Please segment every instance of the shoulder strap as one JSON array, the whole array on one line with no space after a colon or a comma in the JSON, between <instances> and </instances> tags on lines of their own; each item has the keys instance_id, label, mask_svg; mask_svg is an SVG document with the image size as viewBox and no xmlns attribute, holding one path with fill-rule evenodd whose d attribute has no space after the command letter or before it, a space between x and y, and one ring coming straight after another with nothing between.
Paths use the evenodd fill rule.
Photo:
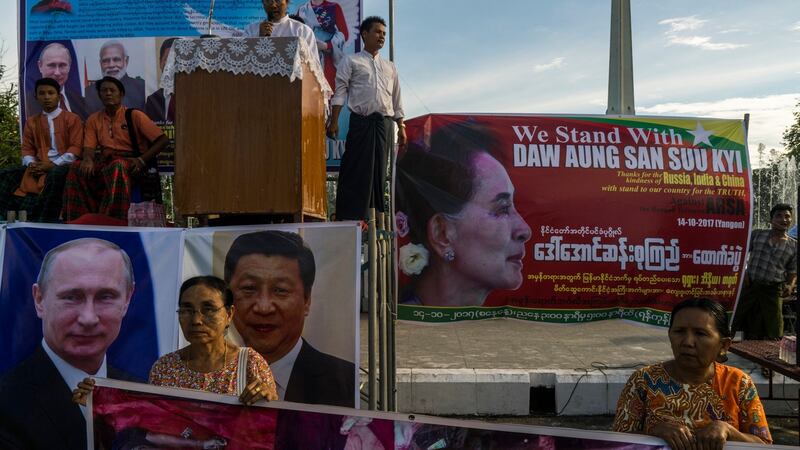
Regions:
<instances>
[{"instance_id":1,"label":"shoulder strap","mask_svg":"<svg viewBox=\"0 0 800 450\"><path fill-rule=\"evenodd\" d=\"M247 385L247 371L248 349L247 347L240 347L238 355L237 380L237 395L241 395Z\"/></svg>"},{"instance_id":2,"label":"shoulder strap","mask_svg":"<svg viewBox=\"0 0 800 450\"><path fill-rule=\"evenodd\" d=\"M141 154L133 123L133 111L137 110L134 108L127 108L125 112L125 118L132 147L134 155L138 156Z\"/></svg>"}]
</instances>

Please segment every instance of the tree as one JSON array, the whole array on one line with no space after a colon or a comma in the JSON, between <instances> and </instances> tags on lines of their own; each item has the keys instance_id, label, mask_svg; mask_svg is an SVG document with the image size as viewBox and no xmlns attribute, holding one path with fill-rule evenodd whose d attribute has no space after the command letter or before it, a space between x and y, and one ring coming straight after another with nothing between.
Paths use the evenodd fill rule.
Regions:
<instances>
[{"instance_id":1,"label":"tree","mask_svg":"<svg viewBox=\"0 0 800 450\"><path fill-rule=\"evenodd\" d=\"M783 139L788 155L794 156L796 160L800 159L800 102L797 103L797 110L793 113L794 119L794 123L783 132Z\"/></svg>"},{"instance_id":2,"label":"tree","mask_svg":"<svg viewBox=\"0 0 800 450\"><path fill-rule=\"evenodd\" d=\"M12 165L18 165L20 162L20 142L19 127L18 104L18 90L16 84L12 83L5 87L0 87L0 167L4 167ZM6 69L4 65L0 65L0 79L2 79Z\"/></svg>"}]
</instances>

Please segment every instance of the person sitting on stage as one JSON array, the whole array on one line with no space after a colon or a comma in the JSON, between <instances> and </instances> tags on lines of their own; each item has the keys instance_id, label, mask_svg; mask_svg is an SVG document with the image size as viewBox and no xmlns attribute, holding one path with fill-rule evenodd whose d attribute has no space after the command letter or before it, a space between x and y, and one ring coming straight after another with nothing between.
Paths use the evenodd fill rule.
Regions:
<instances>
[{"instance_id":1,"label":"person sitting on stage","mask_svg":"<svg viewBox=\"0 0 800 450\"><path fill-rule=\"evenodd\" d=\"M309 52L309 56L322 71L317 50L317 41L311 28L307 25L301 22L291 18L287 15L289 0L262 0L263 9L267 15L267 19L249 24L244 31L244 35L248 37L290 37L295 36L300 38L305 42Z\"/></svg>"},{"instance_id":2,"label":"person sitting on stage","mask_svg":"<svg viewBox=\"0 0 800 450\"><path fill-rule=\"evenodd\" d=\"M128 116L128 109L121 103L126 91L124 85L114 77L105 76L95 86L105 108L91 115L85 124L83 159L71 165L67 179L64 200L64 221L74 220L87 213L98 213L118 219L127 220L133 178L144 172L147 166L170 143L162 130L141 111L133 109Z\"/></svg>"},{"instance_id":3,"label":"person sitting on stage","mask_svg":"<svg viewBox=\"0 0 800 450\"><path fill-rule=\"evenodd\" d=\"M199 390L213 393L237 395L242 403L250 405L263 399L269 401L278 399L276 385L271 371L266 361L258 352L248 347L240 347L228 341L225 336L234 314L233 295L223 280L213 276L196 276L183 282L179 296L178 318L183 334L189 345L177 351L164 355L156 361L150 371L149 384ZM74 400L84 405L87 394L93 389L94 381L87 377L74 392ZM246 372L240 381L239 360L244 361Z\"/></svg>"},{"instance_id":4,"label":"person sitting on stage","mask_svg":"<svg viewBox=\"0 0 800 450\"><path fill-rule=\"evenodd\" d=\"M58 222L61 210L64 185L70 163L81 155L83 136L83 123L77 115L59 107L60 95L60 86L56 80L51 78L43 78L36 81L35 86L36 100L43 111L27 119L24 127L21 152L23 156L21 167L14 167L0 173L0 215L7 211L28 210L29 220L40 222Z\"/></svg>"},{"instance_id":5,"label":"person sitting on stage","mask_svg":"<svg viewBox=\"0 0 800 450\"><path fill-rule=\"evenodd\" d=\"M522 266L525 259L525 244L531 237L531 229L515 206L515 187L502 163L491 152L497 145L489 131L468 121L436 129L426 142L414 141L397 160L396 195L399 221L406 223L411 243L400 248L400 269L412 278L409 285L401 294L401 304L456 307L482 305L494 290L517 290L523 282ZM413 267L409 266L406 254L425 254L426 263Z\"/></svg>"},{"instance_id":6,"label":"person sitting on stage","mask_svg":"<svg viewBox=\"0 0 800 450\"><path fill-rule=\"evenodd\" d=\"M613 431L647 434L664 439L671 448L678 450L699 448L708 449L722 449L726 441L752 442L761 444L773 442L764 411L752 379L740 369L718 363L727 360L726 353L731 343L730 331L724 307L716 301L704 298L691 298L678 303L672 311L668 332L674 359L638 369L631 375L619 398Z\"/></svg>"}]
</instances>

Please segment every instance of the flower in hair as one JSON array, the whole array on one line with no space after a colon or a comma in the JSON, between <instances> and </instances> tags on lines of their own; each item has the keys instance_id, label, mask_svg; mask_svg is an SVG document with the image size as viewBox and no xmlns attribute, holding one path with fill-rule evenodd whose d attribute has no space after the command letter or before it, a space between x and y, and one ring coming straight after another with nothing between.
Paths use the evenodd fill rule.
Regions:
<instances>
[{"instance_id":1,"label":"flower in hair","mask_svg":"<svg viewBox=\"0 0 800 450\"><path fill-rule=\"evenodd\" d=\"M428 264L429 260L429 253L424 245L410 243L401 247L399 251L399 266L403 273L410 276L415 275L419 275Z\"/></svg>"},{"instance_id":2,"label":"flower in hair","mask_svg":"<svg viewBox=\"0 0 800 450\"><path fill-rule=\"evenodd\" d=\"M405 237L409 232L408 218L406 214L401 211L398 211L395 216L396 222L396 229L399 237Z\"/></svg>"}]
</instances>

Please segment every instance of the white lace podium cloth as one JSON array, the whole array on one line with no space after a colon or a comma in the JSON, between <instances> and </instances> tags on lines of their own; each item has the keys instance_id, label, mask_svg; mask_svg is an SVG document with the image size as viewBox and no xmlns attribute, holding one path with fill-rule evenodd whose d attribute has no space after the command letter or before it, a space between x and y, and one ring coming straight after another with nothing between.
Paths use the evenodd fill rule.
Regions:
<instances>
[{"instance_id":1,"label":"white lace podium cloth","mask_svg":"<svg viewBox=\"0 0 800 450\"><path fill-rule=\"evenodd\" d=\"M165 95L171 95L174 91L175 73L191 73L198 68L209 72L224 71L236 74L254 74L262 77L273 76L286 76L292 81L303 78L303 64L307 65L321 87L326 111L332 91L316 58L309 58L310 53L304 41L296 37L259 37L255 38L210 38L196 39L184 38L175 40L162 74L162 85Z\"/></svg>"}]
</instances>

